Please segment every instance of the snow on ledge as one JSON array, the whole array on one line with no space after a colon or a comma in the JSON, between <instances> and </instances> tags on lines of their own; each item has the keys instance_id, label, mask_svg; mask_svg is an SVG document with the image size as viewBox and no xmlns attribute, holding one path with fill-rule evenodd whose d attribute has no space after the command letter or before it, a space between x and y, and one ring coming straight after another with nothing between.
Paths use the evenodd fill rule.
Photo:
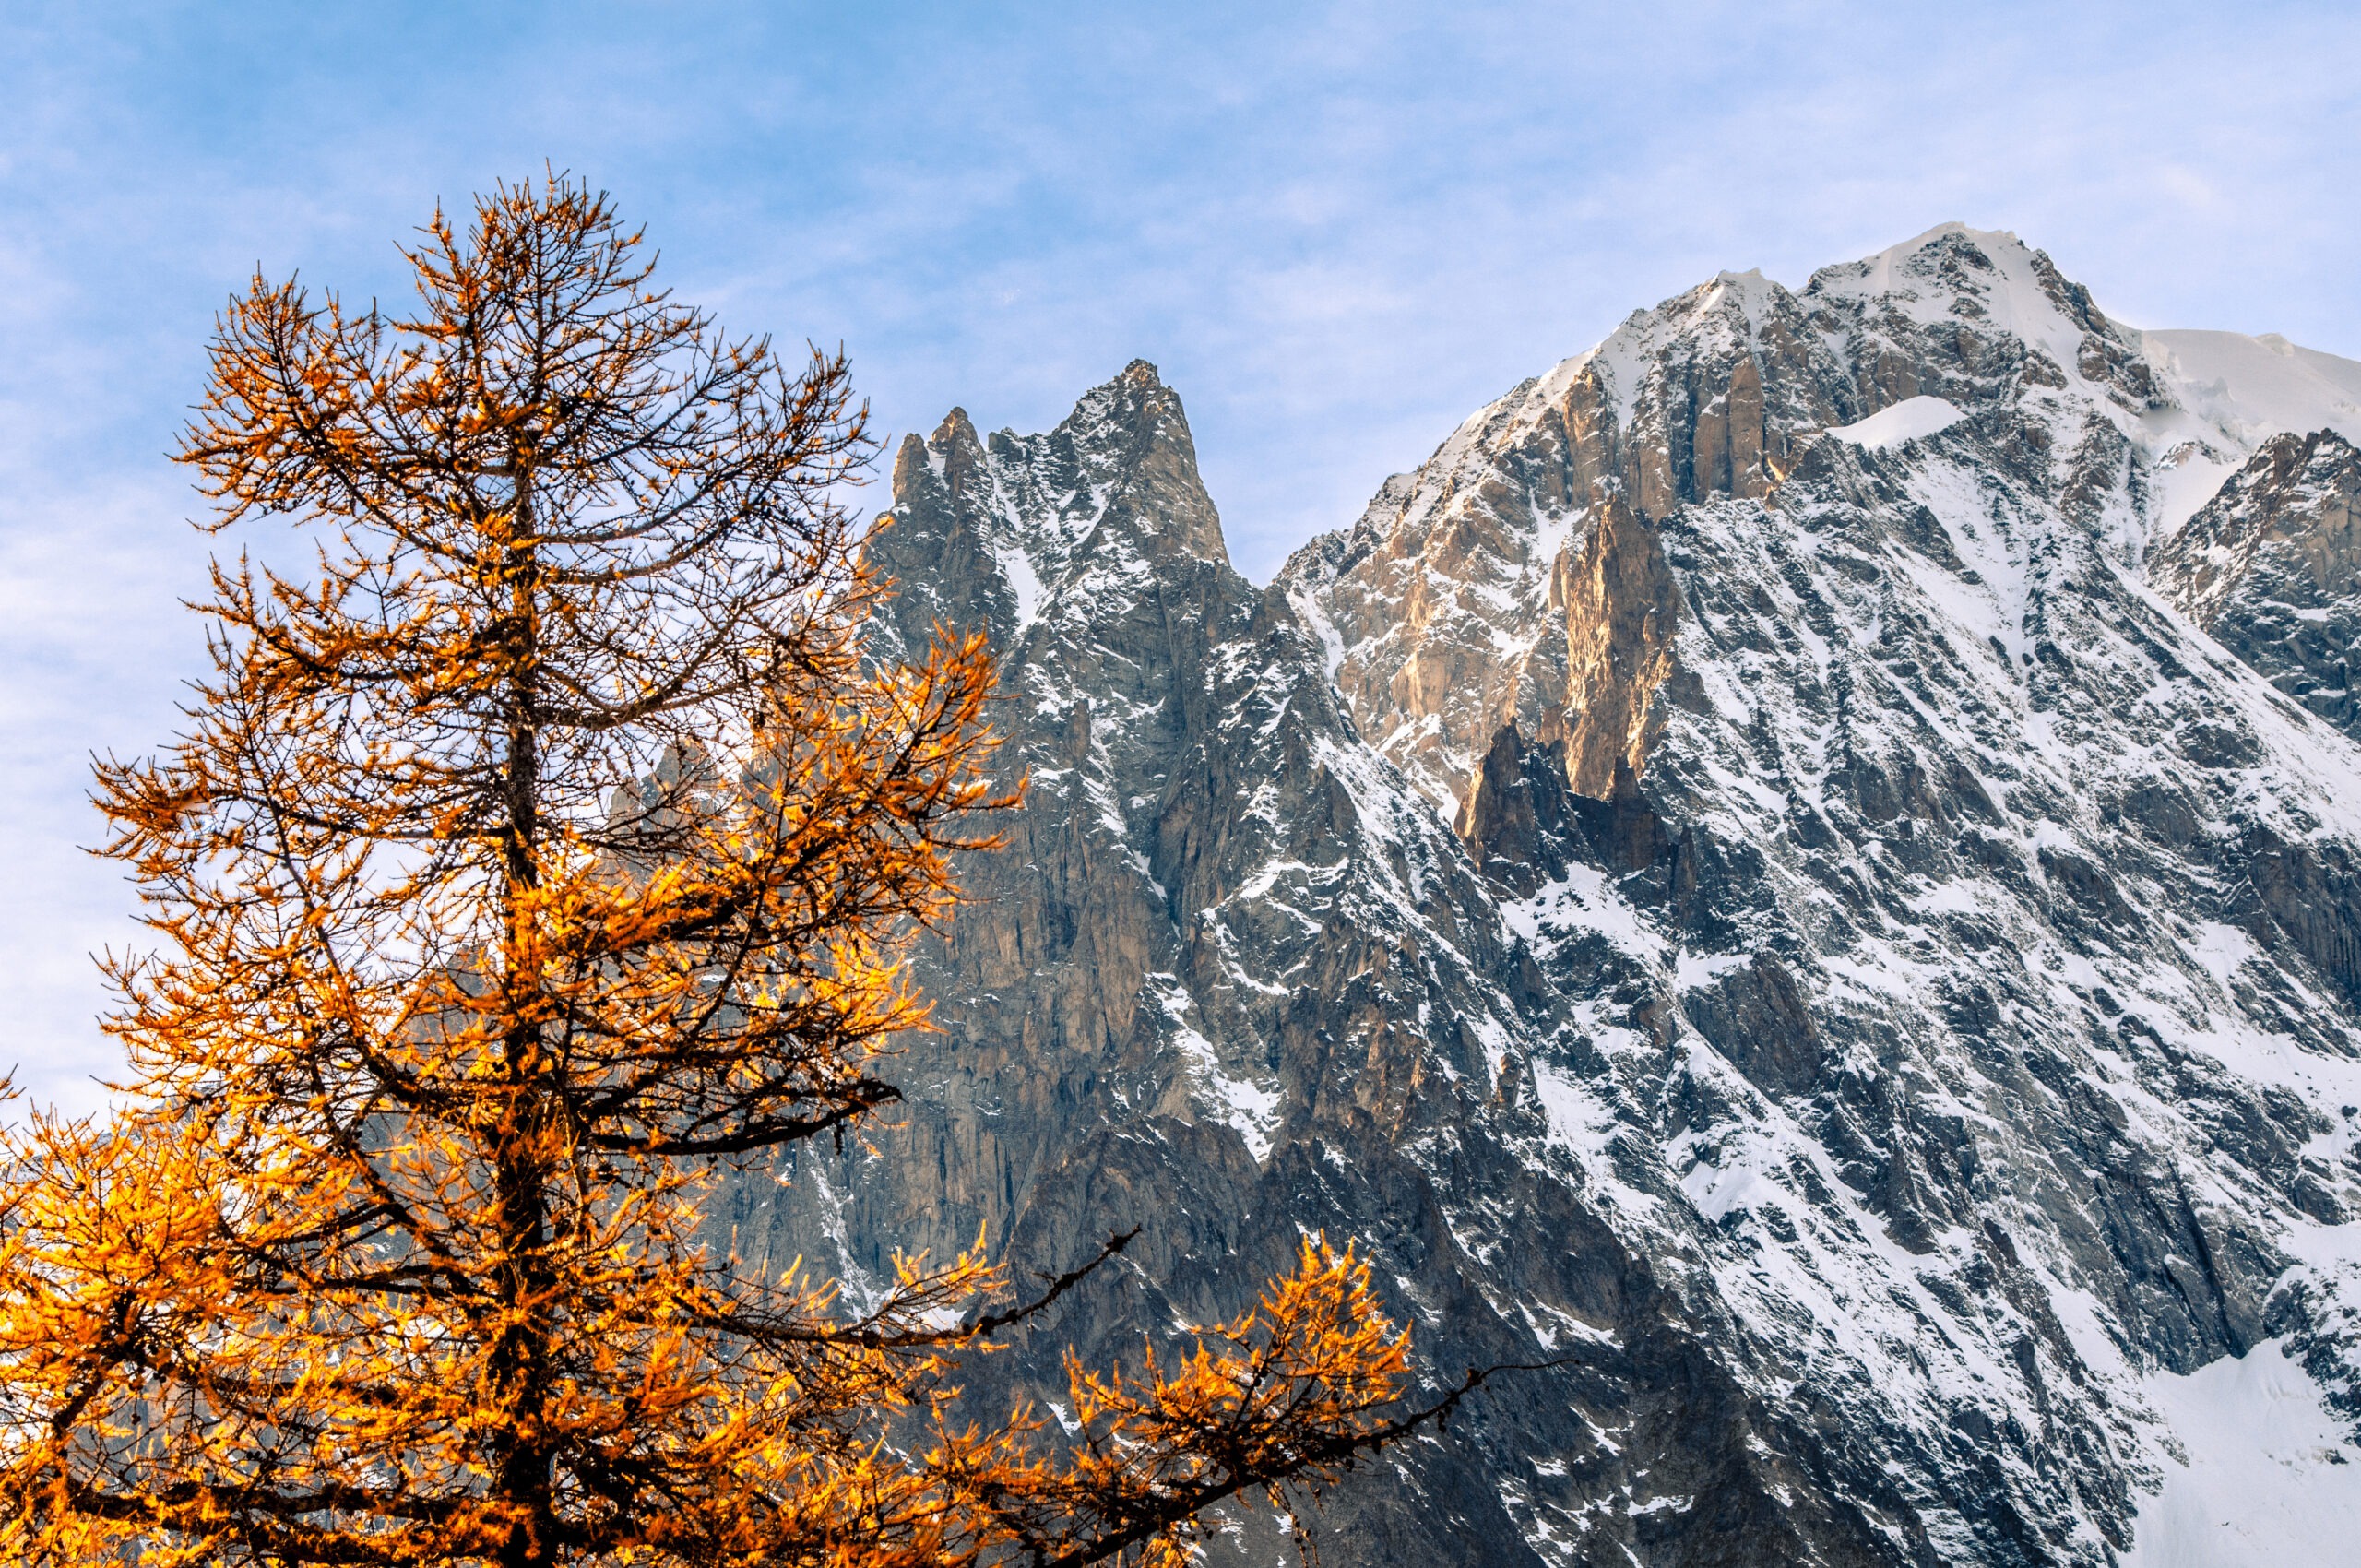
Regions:
<instances>
[{"instance_id":1,"label":"snow on ledge","mask_svg":"<svg viewBox=\"0 0 2361 1568\"><path fill-rule=\"evenodd\" d=\"M2164 1490L2140 1506L2126 1568L2325 1568L2348 1561L2361 1539L2361 1466L2311 1378L2272 1341L2257 1346L2243 1358L2223 1358L2185 1377L2162 1372L2149 1380L2146 1391L2189 1456L2185 1467L2165 1455Z\"/></svg>"},{"instance_id":2,"label":"snow on ledge","mask_svg":"<svg viewBox=\"0 0 2361 1568\"><path fill-rule=\"evenodd\" d=\"M1832 428L1826 433L1842 440L1872 450L1882 450L1907 441L1931 435L1964 417L1964 410L1945 399L1931 396L1916 396L1891 406L1852 424Z\"/></svg>"}]
</instances>

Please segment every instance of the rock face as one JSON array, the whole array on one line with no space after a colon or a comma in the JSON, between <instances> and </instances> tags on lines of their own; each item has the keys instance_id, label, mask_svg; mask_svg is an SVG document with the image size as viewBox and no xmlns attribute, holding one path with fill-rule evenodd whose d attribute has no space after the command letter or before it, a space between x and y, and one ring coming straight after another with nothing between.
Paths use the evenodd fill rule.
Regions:
<instances>
[{"instance_id":1,"label":"rock face","mask_svg":"<svg viewBox=\"0 0 2361 1568\"><path fill-rule=\"evenodd\" d=\"M2184 528L2165 540L2152 562L2151 577L2159 590L2227 647L2315 714L2361 738L2361 709L2351 689L2352 667L2361 653L2361 453L2332 430L2273 437Z\"/></svg>"},{"instance_id":2,"label":"rock face","mask_svg":"<svg viewBox=\"0 0 2361 1568\"><path fill-rule=\"evenodd\" d=\"M1604 795L1619 765L1642 771L1661 717L1655 694L1685 668L1672 654L1679 594L1662 551L1662 524L1689 507L1764 499L1782 490L1824 433L1917 398L1983 416L1997 476L2035 487L2121 534L2136 517L2122 469L2144 414L2169 410L2153 369L2046 256L1950 228L1865 263L1823 270L1797 295L1753 273L1724 275L1628 322L1598 348L1562 363L1471 418L1417 473L1391 481L1355 528L1306 547L1279 578L1311 623L1334 629L1337 683L1382 750L1439 797L1456 799L1501 721L1543 742L1565 735L1575 789Z\"/></svg>"},{"instance_id":3,"label":"rock face","mask_svg":"<svg viewBox=\"0 0 2361 1568\"><path fill-rule=\"evenodd\" d=\"M1054 1390L1059 1347L1097 1358L1240 1305L1309 1229L1358 1241L1438 1382L1474 1363L1555 1362L1500 1384L1465 1420L1354 1477L1315 1526L1332 1563L2110 1563L2131 1546L2141 1503L2187 1455L2148 1389L2275 1340L2348 1422L2361 1418L2361 754L2160 599L2226 550L2212 624L2283 554L2344 593L2324 501L2351 468L2274 444L2177 540L2186 478L2241 463L2272 434L2226 383L2197 398L2172 364L2014 238L1949 227L1789 291L1724 274L1480 411L1345 531L1309 544L1265 589L1228 568L1178 398L1136 362L1044 436L979 435L962 412L902 447L879 559L902 583L880 650L914 647L935 624L985 628L1003 658L1003 766L1033 781L1003 849L969 866L970 907L919 960L943 1032L909 1043L902 1124L739 1185L730 1219L742 1253L810 1256L862 1292L899 1246L954 1249L983 1229L1025 1269L1067 1265L1112 1228L1143 1227L1133 1249L981 1375L980 1396ZM1240 1508L1211 1555L1267 1563L1287 1546L1271 1516Z\"/></svg>"}]
</instances>

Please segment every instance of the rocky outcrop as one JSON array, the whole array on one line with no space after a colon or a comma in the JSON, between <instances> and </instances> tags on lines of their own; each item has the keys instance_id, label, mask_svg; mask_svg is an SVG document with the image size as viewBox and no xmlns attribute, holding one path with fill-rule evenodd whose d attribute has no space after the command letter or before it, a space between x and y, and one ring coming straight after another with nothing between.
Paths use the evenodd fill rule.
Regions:
<instances>
[{"instance_id":1,"label":"rocky outcrop","mask_svg":"<svg viewBox=\"0 0 2361 1568\"><path fill-rule=\"evenodd\" d=\"M1580 552L1561 557L1567 672L1562 716L1568 777L1575 791L1596 799L1608 796L1619 771L1643 771L1665 717L1658 706L1659 691L1679 672L1673 651L1680 603L1657 529L1612 496L1600 505Z\"/></svg>"},{"instance_id":2,"label":"rocky outcrop","mask_svg":"<svg viewBox=\"0 0 2361 1568\"><path fill-rule=\"evenodd\" d=\"M1513 723L1501 726L1483 758L1453 826L1473 857L1491 881L1527 897L1540 890L1572 858L1579 809L1570 796L1565 744L1561 738L1540 749L1528 745Z\"/></svg>"},{"instance_id":3,"label":"rocky outcrop","mask_svg":"<svg viewBox=\"0 0 2361 1568\"><path fill-rule=\"evenodd\" d=\"M2289 696L2348 733L2361 738L2361 706L2352 688L2353 667L2361 658L2361 451L2331 430L2284 434L2271 439L2185 526L2163 542L2151 562L2150 577L2159 591Z\"/></svg>"}]
</instances>

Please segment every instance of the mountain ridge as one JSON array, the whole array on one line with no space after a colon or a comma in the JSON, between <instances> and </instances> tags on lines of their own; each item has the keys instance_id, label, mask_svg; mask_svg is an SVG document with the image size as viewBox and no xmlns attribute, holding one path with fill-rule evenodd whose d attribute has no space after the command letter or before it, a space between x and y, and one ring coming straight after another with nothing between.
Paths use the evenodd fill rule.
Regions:
<instances>
[{"instance_id":1,"label":"mountain ridge","mask_svg":"<svg viewBox=\"0 0 2361 1568\"><path fill-rule=\"evenodd\" d=\"M983 628L1002 654L1005 766L1036 781L1005 850L970 868L978 903L917 959L945 1033L908 1045L905 1126L741 1188L731 1218L743 1245L832 1259L857 1292L890 1241L947 1248L988 1228L1021 1267L1059 1267L1107 1227L1145 1224L1137 1253L999 1366L987 1392L1055 1388L1051 1343L1108 1351L1239 1305L1306 1229L1359 1240L1429 1368L1564 1358L1337 1494L1323 1529L1334 1562L2094 1563L2145 1560L2215 1469L2191 1393L2262 1355L2342 1437L2282 1456L2323 1503L2361 1509L2339 1466L2361 1410L2361 806L2353 742L2193 624L2147 576L2200 463L2256 476L2209 526L2295 540L2340 525L2260 427L2182 396L2183 375L2014 238L1950 226L1790 290L1726 273L1477 411L1348 529L1310 543L1264 588L1230 570L1178 397L1138 361L1042 436L980 435L962 413L896 455L895 518L872 547L902 592L876 633L881 654L919 646L934 624ZM1267 1561L1292 1525L1238 1508L1207 1551ZM2296 603L2286 575L2247 574L2253 625ZM1862 424L1917 398L1943 406L1892 431Z\"/></svg>"}]
</instances>

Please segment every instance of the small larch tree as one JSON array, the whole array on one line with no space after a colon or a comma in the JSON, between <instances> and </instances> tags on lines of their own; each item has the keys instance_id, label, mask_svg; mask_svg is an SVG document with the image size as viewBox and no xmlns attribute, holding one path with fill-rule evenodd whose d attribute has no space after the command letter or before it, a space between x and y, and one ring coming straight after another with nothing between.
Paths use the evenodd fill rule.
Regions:
<instances>
[{"instance_id":1,"label":"small larch tree","mask_svg":"<svg viewBox=\"0 0 2361 1568\"><path fill-rule=\"evenodd\" d=\"M896 1097L880 1069L896 1036L927 1025L904 962L912 933L951 916L955 857L988 846L991 662L979 640L945 636L915 665L866 658L861 628L884 592L837 493L870 453L840 354L793 366L652 287L650 258L602 195L555 177L495 192L408 250L420 305L406 320L257 279L221 319L207 392L180 452L216 505L213 526L279 517L319 530L304 571L218 561L208 603L212 668L160 758L100 766L98 799L147 904L152 950L106 962L133 1073L109 1118L20 1122L0 1192L0 1562L42 1563L868 1565L1185 1560L1200 1510L1249 1489L1315 1486L1405 1430L1406 1335L1380 1315L1361 1265L1316 1245L1240 1321L1208 1329L1180 1360L1072 1374L1072 1436L1015 1410L979 1425L957 1408L957 1367L1033 1308L983 1256L905 1261L884 1301L856 1313L820 1282L738 1267L702 1241L706 1202L734 1168L853 1126Z\"/></svg>"}]
</instances>

